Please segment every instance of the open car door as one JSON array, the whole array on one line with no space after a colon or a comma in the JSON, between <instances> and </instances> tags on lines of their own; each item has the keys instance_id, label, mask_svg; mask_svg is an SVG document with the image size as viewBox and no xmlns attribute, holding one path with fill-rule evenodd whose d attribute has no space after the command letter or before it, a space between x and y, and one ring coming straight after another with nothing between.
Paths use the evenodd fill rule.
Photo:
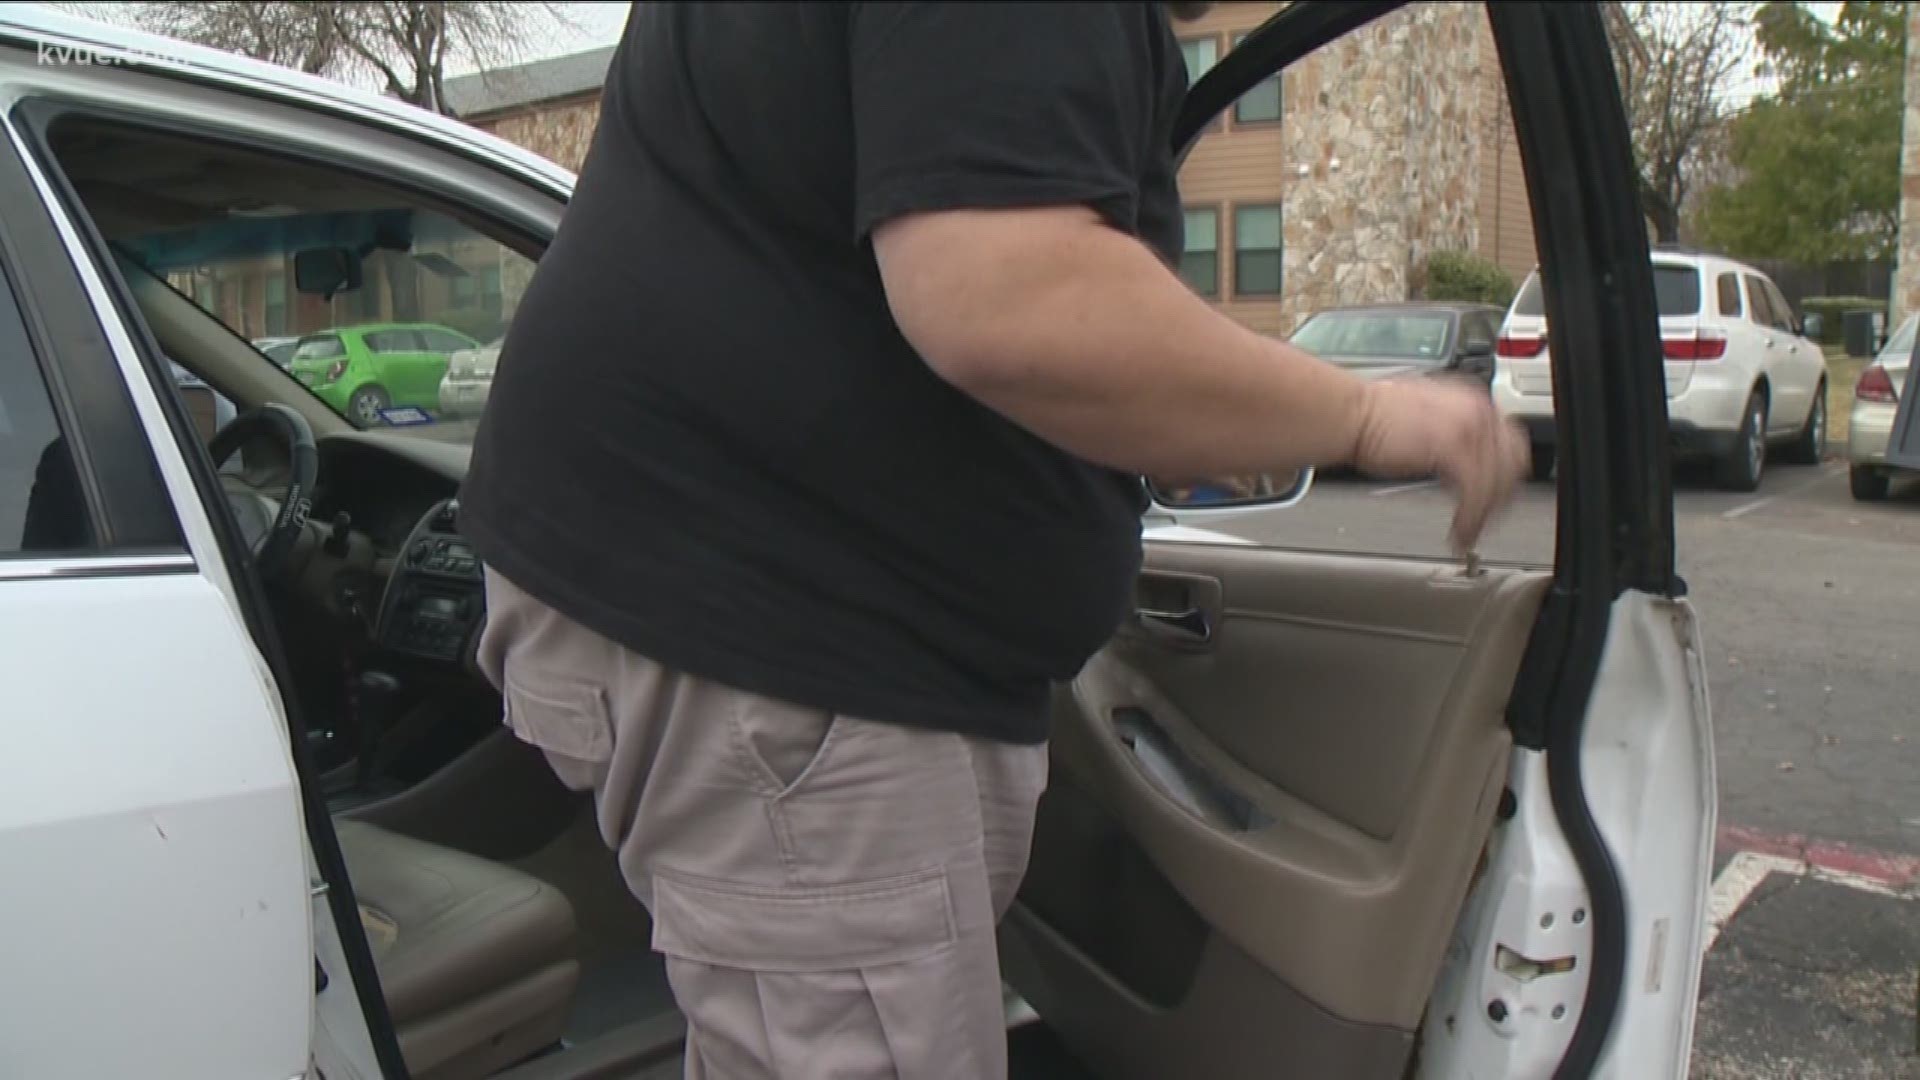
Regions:
<instances>
[{"instance_id":1,"label":"open car door","mask_svg":"<svg viewBox=\"0 0 1920 1080\"><path fill-rule=\"evenodd\" d=\"M1150 539L1137 594L1140 613L1057 699L1050 785L1041 803L1030 872L1001 933L1005 977L1074 1053L1103 1078L1684 1077L1699 973L1715 807L1709 718L1695 625L1676 572L1659 332L1647 241L1615 73L1596 4L1494 3L1484 10L1511 107L1551 322L1560 461L1550 567ZM1184 150L1244 93L1322 47L1398 13L1400 3L1293 3L1234 47L1192 90L1175 145ZM1314 516L1319 494L1285 514Z\"/></svg>"}]
</instances>

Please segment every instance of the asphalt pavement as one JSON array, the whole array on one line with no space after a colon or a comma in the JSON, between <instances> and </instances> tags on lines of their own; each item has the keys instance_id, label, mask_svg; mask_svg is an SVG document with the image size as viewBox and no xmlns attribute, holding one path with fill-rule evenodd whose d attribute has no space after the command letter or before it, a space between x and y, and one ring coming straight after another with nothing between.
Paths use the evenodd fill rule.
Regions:
<instances>
[{"instance_id":1,"label":"asphalt pavement","mask_svg":"<svg viewBox=\"0 0 1920 1080\"><path fill-rule=\"evenodd\" d=\"M1883 505L1852 500L1843 462L1817 466L1774 465L1756 494L1720 492L1696 469L1676 474L1677 560L1702 626L1715 728L1720 806L1719 898L1727 900L1727 924L1709 953L1696 1044L1694 1080L1820 1080L1824 1078L1920 1077L1915 1008L1920 959L1920 764L1920 486L1898 487ZM1328 478L1297 506L1204 525L1269 545L1443 557L1450 503L1440 486ZM1555 492L1550 484L1533 484L1489 531L1479 553L1488 560L1549 565L1553 555Z\"/></svg>"}]
</instances>

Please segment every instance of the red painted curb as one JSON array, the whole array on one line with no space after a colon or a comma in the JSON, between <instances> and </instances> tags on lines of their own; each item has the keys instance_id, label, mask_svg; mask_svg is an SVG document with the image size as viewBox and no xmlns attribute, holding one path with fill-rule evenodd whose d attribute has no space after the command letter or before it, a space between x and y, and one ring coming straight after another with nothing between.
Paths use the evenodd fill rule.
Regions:
<instances>
[{"instance_id":1,"label":"red painted curb","mask_svg":"<svg viewBox=\"0 0 1920 1080\"><path fill-rule=\"evenodd\" d=\"M1773 834L1741 826L1723 826L1718 831L1717 846L1724 855L1742 851L1800 860L1815 868L1854 875L1896 889L1904 889L1920 882L1920 856L1873 851L1838 842L1822 841L1794 834Z\"/></svg>"}]
</instances>

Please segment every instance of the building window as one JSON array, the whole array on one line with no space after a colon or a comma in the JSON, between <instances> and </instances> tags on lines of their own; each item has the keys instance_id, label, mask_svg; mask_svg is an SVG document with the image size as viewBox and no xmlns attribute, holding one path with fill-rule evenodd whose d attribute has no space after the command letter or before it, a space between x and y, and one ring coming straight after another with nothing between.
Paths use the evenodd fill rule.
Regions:
<instances>
[{"instance_id":1,"label":"building window","mask_svg":"<svg viewBox=\"0 0 1920 1080\"><path fill-rule=\"evenodd\" d=\"M1234 215L1234 293L1240 296L1279 295L1282 285L1282 208L1278 206L1249 206L1236 208Z\"/></svg>"},{"instance_id":2,"label":"building window","mask_svg":"<svg viewBox=\"0 0 1920 1080\"><path fill-rule=\"evenodd\" d=\"M1183 39L1180 43L1190 87L1218 62L1220 39L1216 37ZM1219 115L1210 118L1201 130L1207 132L1220 130L1222 126Z\"/></svg>"},{"instance_id":3,"label":"building window","mask_svg":"<svg viewBox=\"0 0 1920 1080\"><path fill-rule=\"evenodd\" d=\"M1218 39L1214 37L1184 39L1180 42L1190 87L1195 83L1218 61L1219 49Z\"/></svg>"},{"instance_id":4,"label":"building window","mask_svg":"<svg viewBox=\"0 0 1920 1080\"><path fill-rule=\"evenodd\" d=\"M264 334L268 336L279 336L287 333L287 309L286 280L282 269L282 273L267 277L264 283L264 303L263 320L265 324Z\"/></svg>"},{"instance_id":5,"label":"building window","mask_svg":"<svg viewBox=\"0 0 1920 1080\"><path fill-rule=\"evenodd\" d=\"M1252 124L1276 122L1281 120L1283 115L1281 74L1276 73L1257 85L1236 101L1233 111L1235 124ZM1248 35L1244 32L1234 36L1233 47L1237 49Z\"/></svg>"},{"instance_id":6,"label":"building window","mask_svg":"<svg viewBox=\"0 0 1920 1080\"><path fill-rule=\"evenodd\" d=\"M1185 233L1184 250L1180 263L1180 275L1195 292L1204 297L1218 297L1219 290L1219 211L1210 207L1185 210Z\"/></svg>"}]
</instances>

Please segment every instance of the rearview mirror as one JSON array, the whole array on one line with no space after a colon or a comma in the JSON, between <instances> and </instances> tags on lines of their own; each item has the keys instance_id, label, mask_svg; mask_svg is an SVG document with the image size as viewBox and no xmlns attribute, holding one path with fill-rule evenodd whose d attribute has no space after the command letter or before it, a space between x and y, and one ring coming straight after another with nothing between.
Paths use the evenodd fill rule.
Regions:
<instances>
[{"instance_id":1,"label":"rearview mirror","mask_svg":"<svg viewBox=\"0 0 1920 1080\"><path fill-rule=\"evenodd\" d=\"M316 294L330 300L337 292L359 288L363 280L362 260L357 252L342 246L301 250L294 254L294 274L296 291L305 294Z\"/></svg>"},{"instance_id":2,"label":"rearview mirror","mask_svg":"<svg viewBox=\"0 0 1920 1080\"><path fill-rule=\"evenodd\" d=\"M1308 468L1289 473L1259 474L1204 480L1177 481L1148 478L1146 482L1151 500L1162 510L1189 512L1264 507L1283 507L1293 505L1304 499L1312 485L1315 470Z\"/></svg>"}]
</instances>

